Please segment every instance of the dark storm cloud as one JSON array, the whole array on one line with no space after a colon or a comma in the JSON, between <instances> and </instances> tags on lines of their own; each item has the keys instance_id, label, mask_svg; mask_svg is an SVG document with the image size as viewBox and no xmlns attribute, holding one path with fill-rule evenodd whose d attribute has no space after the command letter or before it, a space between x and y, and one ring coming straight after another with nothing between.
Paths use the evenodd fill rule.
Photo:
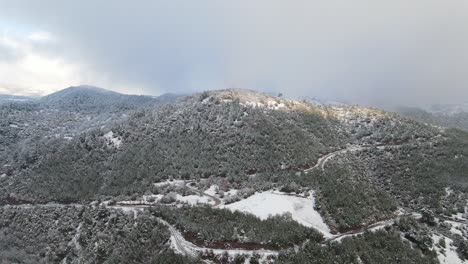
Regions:
<instances>
[{"instance_id":1,"label":"dark storm cloud","mask_svg":"<svg viewBox=\"0 0 468 264\"><path fill-rule=\"evenodd\" d=\"M14 24L38 28L54 34L61 41L54 54L95 73L86 79L92 84L95 76L105 76L113 84L143 87L145 93L186 92L231 87L243 87L272 92L280 92L293 97L313 96L354 102L376 104L419 104L468 101L468 6L466 2L454 0L444 1L425 0L407 1L373 1L369 0L347 1L181 1L48 1L0 1L0 17Z\"/></svg>"}]
</instances>

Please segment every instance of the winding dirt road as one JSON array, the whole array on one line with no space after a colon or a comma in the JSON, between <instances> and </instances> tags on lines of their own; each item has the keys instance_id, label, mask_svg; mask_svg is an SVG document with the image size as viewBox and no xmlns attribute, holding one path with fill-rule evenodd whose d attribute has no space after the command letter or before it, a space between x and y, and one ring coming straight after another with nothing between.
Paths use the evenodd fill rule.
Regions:
<instances>
[{"instance_id":1,"label":"winding dirt road","mask_svg":"<svg viewBox=\"0 0 468 264\"><path fill-rule=\"evenodd\" d=\"M245 254L246 255L258 254L263 257L275 255L278 255L279 251L265 250L226 249L215 249L200 247L186 240L178 230L167 222L162 219L159 219L161 223L165 224L170 229L172 247L179 253L189 256L195 256L202 252L211 251L216 254L222 254L227 253L231 255ZM369 230L373 230L387 226L392 224L403 215L399 215L394 218L379 222L354 230L344 233L340 233L335 236L325 239L323 243L326 243L334 241L339 241L344 238L361 234ZM324 171L326 163L339 154L356 151L359 151L372 148L376 146L350 146L350 147L330 153L318 159L316 164L314 167L304 170L305 174L315 169L319 168ZM223 203L220 199L191 186L190 185L193 181L186 182L186 187L196 193L205 196L214 201L213 207L218 207ZM385 146L377 146L382 149L387 148L398 147L402 145L389 145ZM139 206L134 208L135 210L140 210L145 207L151 207L149 206ZM126 206L127 210L133 206ZM287 250L292 250L292 248L288 248ZM302 246L309 242L307 241Z\"/></svg>"},{"instance_id":2,"label":"winding dirt road","mask_svg":"<svg viewBox=\"0 0 468 264\"><path fill-rule=\"evenodd\" d=\"M186 183L186 187L192 191L198 194L205 196L214 201L214 205L211 207L216 208L220 206L222 202L221 199L218 198L214 196L207 194L204 192L196 188L190 186L190 184L194 183L194 181L187 181Z\"/></svg>"},{"instance_id":3,"label":"winding dirt road","mask_svg":"<svg viewBox=\"0 0 468 264\"><path fill-rule=\"evenodd\" d=\"M162 223L167 226L171 234L171 241L173 249L178 252L185 255L195 257L201 253L210 251L217 255L227 253L231 256L242 255L246 255L250 256L254 254L258 254L261 256L277 256L279 251L267 250L255 250L233 249L214 249L210 248L200 247L186 240L180 232L175 228L163 219L159 218L158 220Z\"/></svg>"},{"instance_id":4,"label":"winding dirt road","mask_svg":"<svg viewBox=\"0 0 468 264\"><path fill-rule=\"evenodd\" d=\"M309 173L309 172L318 168L321 168L323 172L325 169L325 164L330 160L337 155L344 153L355 151L358 151L370 148L370 147L355 146L351 146L351 147L333 152L325 155L318 159L316 165L310 168L304 170L304 173Z\"/></svg>"}]
</instances>

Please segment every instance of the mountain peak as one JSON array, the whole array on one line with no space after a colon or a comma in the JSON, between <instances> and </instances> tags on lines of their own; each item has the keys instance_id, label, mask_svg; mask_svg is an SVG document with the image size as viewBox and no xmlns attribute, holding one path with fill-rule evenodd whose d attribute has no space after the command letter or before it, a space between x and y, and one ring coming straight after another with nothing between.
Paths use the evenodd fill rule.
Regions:
<instances>
[{"instance_id":1,"label":"mountain peak","mask_svg":"<svg viewBox=\"0 0 468 264\"><path fill-rule=\"evenodd\" d=\"M78 86L71 86L67 88L60 90L47 96L46 97L58 94L66 94L70 93L83 92L101 93L105 93L120 94L118 93L113 91L98 87L89 85L80 85Z\"/></svg>"},{"instance_id":2,"label":"mountain peak","mask_svg":"<svg viewBox=\"0 0 468 264\"><path fill-rule=\"evenodd\" d=\"M41 98L41 102L46 105L53 108L58 108L70 110L91 111L112 111L124 107L124 108L148 105L156 102L156 99L150 96L127 95L93 86L85 85L79 86L72 86L56 92Z\"/></svg>"}]
</instances>

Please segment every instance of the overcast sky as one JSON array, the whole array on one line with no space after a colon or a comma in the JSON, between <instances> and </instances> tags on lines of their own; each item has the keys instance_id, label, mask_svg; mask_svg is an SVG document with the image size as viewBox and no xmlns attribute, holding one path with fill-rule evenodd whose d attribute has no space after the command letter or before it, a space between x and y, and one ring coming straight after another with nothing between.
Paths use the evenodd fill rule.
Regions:
<instances>
[{"instance_id":1,"label":"overcast sky","mask_svg":"<svg viewBox=\"0 0 468 264\"><path fill-rule=\"evenodd\" d=\"M364 0L323 1L305 0L289 1L261 0L211 1L207 0L187 1L117 1L58 1L42 0L38 1L0 0L0 93L43 95L72 85L89 84L127 93L156 95L167 92L184 93L209 89L240 87L275 93L280 92L290 97L310 97L368 104L408 104L455 103L468 101L468 0L390 0L386 1Z\"/></svg>"}]
</instances>

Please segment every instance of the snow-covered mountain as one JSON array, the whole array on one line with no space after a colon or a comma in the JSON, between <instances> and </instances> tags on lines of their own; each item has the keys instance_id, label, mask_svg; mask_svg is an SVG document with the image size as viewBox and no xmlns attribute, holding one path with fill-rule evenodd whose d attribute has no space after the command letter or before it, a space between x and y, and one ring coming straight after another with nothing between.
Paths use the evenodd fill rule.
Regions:
<instances>
[{"instance_id":1,"label":"snow-covered mountain","mask_svg":"<svg viewBox=\"0 0 468 264\"><path fill-rule=\"evenodd\" d=\"M243 89L230 89L210 91L182 97L171 95L157 97L125 95L94 87L82 86L68 88L35 101L0 105L0 260L5 254L18 256L32 263L58 263L131 262L137 257L143 263L200 263L201 259L219 263L256 263L307 263L312 259L318 263L399 263L437 263L447 257L461 261L465 258L468 220L465 215L468 183L468 134L462 131L445 129L378 109L342 104L319 104L305 100L292 100Z\"/></svg>"}]
</instances>

